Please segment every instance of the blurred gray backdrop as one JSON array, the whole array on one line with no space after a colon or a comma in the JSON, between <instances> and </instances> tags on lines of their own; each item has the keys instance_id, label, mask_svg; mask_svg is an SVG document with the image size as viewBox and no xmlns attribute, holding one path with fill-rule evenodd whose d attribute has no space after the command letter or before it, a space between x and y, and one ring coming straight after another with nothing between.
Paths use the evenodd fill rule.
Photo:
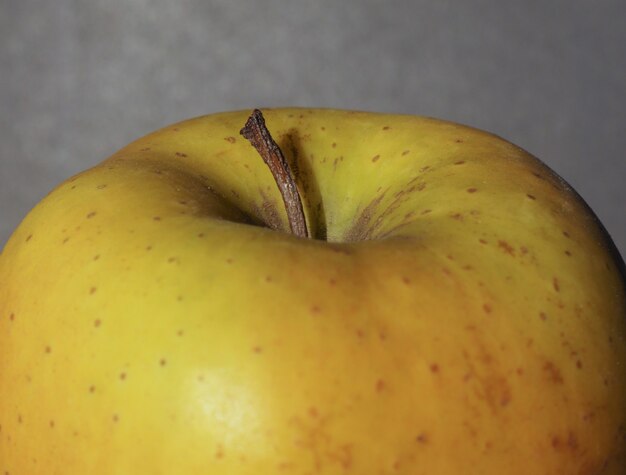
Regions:
<instances>
[{"instance_id":1,"label":"blurred gray backdrop","mask_svg":"<svg viewBox=\"0 0 626 475\"><path fill-rule=\"evenodd\" d=\"M130 141L155 129L185 118L229 109L290 105L344 108L429 115L465 123L497 133L540 157L577 189L605 224L624 256L626 249L626 2L622 0L416 0L412 1L374 0L89 0L0 0L0 248L28 210L61 180L104 159Z\"/></svg>"}]
</instances>

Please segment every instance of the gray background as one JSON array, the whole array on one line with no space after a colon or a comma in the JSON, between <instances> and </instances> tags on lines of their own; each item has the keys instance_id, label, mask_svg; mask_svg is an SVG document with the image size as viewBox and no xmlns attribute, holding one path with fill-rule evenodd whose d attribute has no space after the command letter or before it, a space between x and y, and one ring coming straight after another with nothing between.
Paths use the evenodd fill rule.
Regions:
<instances>
[{"instance_id":1,"label":"gray background","mask_svg":"<svg viewBox=\"0 0 626 475\"><path fill-rule=\"evenodd\" d=\"M626 3L622 0L419 0L415 1L351 0L213 0L0 0L0 247L23 216L51 187L70 175L95 164L135 138L177 120L218 111L263 106L303 105L420 114L450 119L495 132L543 159L577 189L604 222L623 255L626 251L626 163Z\"/></svg>"}]
</instances>

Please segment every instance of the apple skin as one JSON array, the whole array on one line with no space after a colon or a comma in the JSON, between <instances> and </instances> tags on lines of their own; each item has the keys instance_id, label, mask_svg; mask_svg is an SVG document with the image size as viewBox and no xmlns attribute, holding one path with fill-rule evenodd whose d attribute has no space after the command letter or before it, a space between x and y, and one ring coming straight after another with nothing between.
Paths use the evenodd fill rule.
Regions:
<instances>
[{"instance_id":1,"label":"apple skin","mask_svg":"<svg viewBox=\"0 0 626 475\"><path fill-rule=\"evenodd\" d=\"M249 112L209 115L170 126L132 143L107 160L59 185L24 219L0 255L0 473L14 475L132 474L293 475L546 474L626 474L626 304L623 262L593 213L567 184L534 157L498 137L468 127L427 118L329 110L279 109L264 111L269 128L293 166L310 228L317 240L291 237L280 196L269 171L248 142L237 134Z\"/></svg>"}]
</instances>

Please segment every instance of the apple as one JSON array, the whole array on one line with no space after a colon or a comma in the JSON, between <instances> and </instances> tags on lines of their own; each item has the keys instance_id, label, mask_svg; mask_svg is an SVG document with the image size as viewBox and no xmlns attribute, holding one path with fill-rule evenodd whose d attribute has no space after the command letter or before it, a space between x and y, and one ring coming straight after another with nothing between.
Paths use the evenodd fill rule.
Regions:
<instances>
[{"instance_id":1,"label":"apple","mask_svg":"<svg viewBox=\"0 0 626 475\"><path fill-rule=\"evenodd\" d=\"M624 264L605 230L581 198L553 171L523 150L487 132L431 118L319 109L267 109L264 114L232 111L177 123L135 141L99 165L62 183L28 214L0 254L0 474L9 475L174 475L331 475L508 474L614 475L626 473L626 301Z\"/></svg>"}]
</instances>

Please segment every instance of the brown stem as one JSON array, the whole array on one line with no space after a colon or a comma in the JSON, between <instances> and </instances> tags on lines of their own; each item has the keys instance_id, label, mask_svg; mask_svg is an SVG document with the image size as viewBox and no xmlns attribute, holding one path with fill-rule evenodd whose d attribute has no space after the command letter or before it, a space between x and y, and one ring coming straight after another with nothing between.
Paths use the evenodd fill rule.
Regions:
<instances>
[{"instance_id":1,"label":"brown stem","mask_svg":"<svg viewBox=\"0 0 626 475\"><path fill-rule=\"evenodd\" d=\"M282 152L266 127L264 118L260 110L255 109L239 133L248 140L261 156L271 172L279 188L285 205L292 234L301 237L309 237L301 199L287 162Z\"/></svg>"}]
</instances>

